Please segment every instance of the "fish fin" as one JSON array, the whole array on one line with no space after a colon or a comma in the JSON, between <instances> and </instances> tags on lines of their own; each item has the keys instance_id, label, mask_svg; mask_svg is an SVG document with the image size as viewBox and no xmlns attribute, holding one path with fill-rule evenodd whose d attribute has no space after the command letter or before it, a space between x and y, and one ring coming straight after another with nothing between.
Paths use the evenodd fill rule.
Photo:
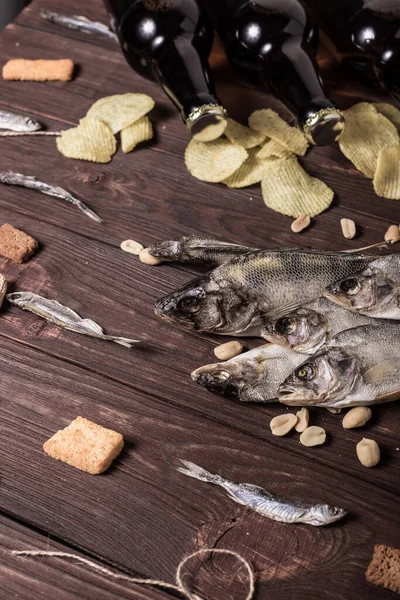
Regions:
<instances>
[{"instance_id":1,"label":"fish fin","mask_svg":"<svg viewBox=\"0 0 400 600\"><path fill-rule=\"evenodd\" d=\"M86 319L82 319L80 324L84 327L89 331L99 335L104 335L104 331L102 327L97 323L91 319L85 318Z\"/></svg>"},{"instance_id":2,"label":"fish fin","mask_svg":"<svg viewBox=\"0 0 400 600\"><path fill-rule=\"evenodd\" d=\"M375 400L375 403L381 403L398 400L400 399L400 389L392 392L389 392L385 394L378 395Z\"/></svg>"},{"instance_id":3,"label":"fish fin","mask_svg":"<svg viewBox=\"0 0 400 600\"><path fill-rule=\"evenodd\" d=\"M375 365L362 374L366 382L371 384L380 381L385 378L389 376L398 370L399 366L399 360L395 361L388 361Z\"/></svg>"},{"instance_id":4,"label":"fish fin","mask_svg":"<svg viewBox=\"0 0 400 600\"><path fill-rule=\"evenodd\" d=\"M177 471L188 476L202 481L216 483L217 476L200 467L194 463L186 460L180 460L185 467L178 467Z\"/></svg>"},{"instance_id":5,"label":"fish fin","mask_svg":"<svg viewBox=\"0 0 400 600\"><path fill-rule=\"evenodd\" d=\"M381 249L382 248L386 248L386 250L389 246L389 243L385 241L382 241L365 247L348 250L344 250L342 251L343 253L354 254L367 251L368 250L377 248ZM375 258L372 255L371 258Z\"/></svg>"},{"instance_id":6,"label":"fish fin","mask_svg":"<svg viewBox=\"0 0 400 600\"><path fill-rule=\"evenodd\" d=\"M107 339L127 348L131 348L136 344L141 342L141 340L130 339L122 337L112 336L107 336Z\"/></svg>"},{"instance_id":7,"label":"fish fin","mask_svg":"<svg viewBox=\"0 0 400 600\"><path fill-rule=\"evenodd\" d=\"M271 311L266 312L266 316L268 320L272 318L277 319L290 313L296 310L300 307L300 303L298 301L295 301L291 302L276 308Z\"/></svg>"}]
</instances>

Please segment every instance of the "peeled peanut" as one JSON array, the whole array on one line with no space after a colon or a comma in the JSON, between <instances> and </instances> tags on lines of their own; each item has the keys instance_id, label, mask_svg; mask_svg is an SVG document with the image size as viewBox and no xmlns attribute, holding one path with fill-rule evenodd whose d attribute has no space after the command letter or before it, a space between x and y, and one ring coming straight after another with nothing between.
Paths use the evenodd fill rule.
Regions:
<instances>
[{"instance_id":1,"label":"peeled peanut","mask_svg":"<svg viewBox=\"0 0 400 600\"><path fill-rule=\"evenodd\" d=\"M234 357L243 352L243 346L240 342L236 341L231 341L218 346L214 349L214 353L217 358L222 361L228 360Z\"/></svg>"},{"instance_id":2,"label":"peeled peanut","mask_svg":"<svg viewBox=\"0 0 400 600\"><path fill-rule=\"evenodd\" d=\"M352 239L355 237L356 233L356 226L354 221L350 219L348 219L342 218L340 222L342 230L343 236L347 239Z\"/></svg>"},{"instance_id":3,"label":"peeled peanut","mask_svg":"<svg viewBox=\"0 0 400 600\"><path fill-rule=\"evenodd\" d=\"M5 277L1 274L0 275L0 308L2 304L7 290L7 281Z\"/></svg>"},{"instance_id":4,"label":"peeled peanut","mask_svg":"<svg viewBox=\"0 0 400 600\"><path fill-rule=\"evenodd\" d=\"M391 225L388 229L384 237L385 241L392 244L397 242L400 241L400 229L398 225Z\"/></svg>"},{"instance_id":5,"label":"peeled peanut","mask_svg":"<svg viewBox=\"0 0 400 600\"><path fill-rule=\"evenodd\" d=\"M120 248L125 252L130 253L135 255L139 255L142 250L144 249L143 245L133 240L125 240L120 244Z\"/></svg>"},{"instance_id":6,"label":"peeled peanut","mask_svg":"<svg viewBox=\"0 0 400 600\"><path fill-rule=\"evenodd\" d=\"M380 459L380 450L378 445L375 440L364 438L356 445L356 450L357 456L361 464L366 467L371 467L375 466L379 463Z\"/></svg>"},{"instance_id":7,"label":"peeled peanut","mask_svg":"<svg viewBox=\"0 0 400 600\"><path fill-rule=\"evenodd\" d=\"M296 412L296 416L298 417L298 421L296 425L295 424L295 429L296 431L301 433L303 432L307 429L309 421L309 412L307 408L303 407L300 411Z\"/></svg>"},{"instance_id":8,"label":"peeled peanut","mask_svg":"<svg viewBox=\"0 0 400 600\"><path fill-rule=\"evenodd\" d=\"M330 407L326 407L326 411L327 409L330 413L335 414L337 414L341 412L343 410L340 408Z\"/></svg>"},{"instance_id":9,"label":"peeled peanut","mask_svg":"<svg viewBox=\"0 0 400 600\"><path fill-rule=\"evenodd\" d=\"M358 406L351 409L344 417L342 422L343 428L348 429L360 427L364 426L371 417L373 412L367 407Z\"/></svg>"},{"instance_id":10,"label":"peeled peanut","mask_svg":"<svg viewBox=\"0 0 400 600\"><path fill-rule=\"evenodd\" d=\"M291 223L291 229L294 233L298 233L300 232L309 226L311 221L309 216L302 213L297 217L297 219Z\"/></svg>"},{"instance_id":11,"label":"peeled peanut","mask_svg":"<svg viewBox=\"0 0 400 600\"><path fill-rule=\"evenodd\" d=\"M310 426L301 434L300 439L301 444L305 446L310 447L318 445L322 445L326 439L326 434L325 430L321 427L315 426Z\"/></svg>"},{"instance_id":12,"label":"peeled peanut","mask_svg":"<svg viewBox=\"0 0 400 600\"><path fill-rule=\"evenodd\" d=\"M156 265L161 264L162 260L152 256L149 252L148 248L144 248L144 249L140 251L139 256L140 261L145 264L152 265Z\"/></svg>"},{"instance_id":13,"label":"peeled peanut","mask_svg":"<svg viewBox=\"0 0 400 600\"><path fill-rule=\"evenodd\" d=\"M283 436L290 432L297 423L298 419L296 415L292 413L287 413L285 414L279 415L273 418L270 423L270 427L273 435L278 436Z\"/></svg>"}]
</instances>

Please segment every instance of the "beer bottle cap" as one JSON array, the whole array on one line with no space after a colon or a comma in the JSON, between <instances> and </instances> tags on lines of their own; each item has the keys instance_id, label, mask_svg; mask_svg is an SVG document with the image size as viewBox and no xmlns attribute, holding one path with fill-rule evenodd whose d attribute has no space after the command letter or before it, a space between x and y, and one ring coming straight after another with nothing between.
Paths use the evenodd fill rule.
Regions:
<instances>
[{"instance_id":1,"label":"beer bottle cap","mask_svg":"<svg viewBox=\"0 0 400 600\"><path fill-rule=\"evenodd\" d=\"M227 114L224 108L217 104L207 104L197 108L186 118L185 122L187 129L192 137L198 141L207 142L217 139L223 134L227 126Z\"/></svg>"},{"instance_id":2,"label":"beer bottle cap","mask_svg":"<svg viewBox=\"0 0 400 600\"><path fill-rule=\"evenodd\" d=\"M303 131L308 141L315 145L322 146L329 145L338 140L344 129L345 125L345 121L343 115L339 109L327 107L316 112L306 120L303 126Z\"/></svg>"}]
</instances>

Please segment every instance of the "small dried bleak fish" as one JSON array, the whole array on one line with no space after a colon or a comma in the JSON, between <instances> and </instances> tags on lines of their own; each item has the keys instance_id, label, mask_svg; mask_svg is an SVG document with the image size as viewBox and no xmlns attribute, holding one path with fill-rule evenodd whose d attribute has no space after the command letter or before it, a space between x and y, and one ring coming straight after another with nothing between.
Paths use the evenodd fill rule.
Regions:
<instances>
[{"instance_id":1,"label":"small dried bleak fish","mask_svg":"<svg viewBox=\"0 0 400 600\"><path fill-rule=\"evenodd\" d=\"M347 515L347 511L338 507L325 504L317 504L313 505L298 501L294 501L277 496L258 486L246 483L237 484L216 474L211 473L189 461L182 460L183 467L176 468L181 473L198 480L221 486L235 502L250 508L263 516L276 521L287 523L302 523L314 526L325 526L342 519Z\"/></svg>"},{"instance_id":2,"label":"small dried bleak fish","mask_svg":"<svg viewBox=\"0 0 400 600\"><path fill-rule=\"evenodd\" d=\"M379 320L375 324L357 327L338 334L324 346L312 357L295 369L279 387L279 401L290 406L318 406L338 408L387 402L400 399L400 325L399 321Z\"/></svg>"},{"instance_id":3,"label":"small dried bleak fish","mask_svg":"<svg viewBox=\"0 0 400 600\"><path fill-rule=\"evenodd\" d=\"M16 132L34 132L39 130L43 127L39 122L29 117L11 112L0 110L0 129L5 129L10 130Z\"/></svg>"},{"instance_id":4,"label":"small dried bleak fish","mask_svg":"<svg viewBox=\"0 0 400 600\"><path fill-rule=\"evenodd\" d=\"M88 319L84 319L71 309L54 300L47 299L31 292L15 292L7 295L6 300L24 310L31 312L60 327L73 332L86 335L103 340L111 341L129 348L141 341L110 335L106 335L101 327L95 321Z\"/></svg>"},{"instance_id":5,"label":"small dried bleak fish","mask_svg":"<svg viewBox=\"0 0 400 600\"><path fill-rule=\"evenodd\" d=\"M83 16L71 15L73 16L67 16L43 9L40 9L40 16L51 23L73 30L78 30L90 34L97 34L117 42L117 35L110 30L107 26L102 23L96 21L92 21Z\"/></svg>"},{"instance_id":6,"label":"small dried bleak fish","mask_svg":"<svg viewBox=\"0 0 400 600\"><path fill-rule=\"evenodd\" d=\"M148 248L149 253L154 257L161 259L162 261L186 263L204 263L216 265L220 265L238 256L258 249L241 245L229 243L209 238L202 238L194 236L184 236L179 239L161 242L153 245Z\"/></svg>"},{"instance_id":7,"label":"small dried bleak fish","mask_svg":"<svg viewBox=\"0 0 400 600\"><path fill-rule=\"evenodd\" d=\"M169 294L157 302L155 312L159 317L185 329L219 334L254 335L260 337L263 326L263 318L268 317L278 318L299 307L320 297L327 286L342 277L361 272L374 259L364 255L294 249L251 251L219 266L204 276L193 280L177 291Z\"/></svg>"},{"instance_id":8,"label":"small dried bleak fish","mask_svg":"<svg viewBox=\"0 0 400 600\"><path fill-rule=\"evenodd\" d=\"M5 172L0 172L0 183L11 185L16 185L32 189L47 195L69 202L78 208L91 219L99 223L103 222L101 218L84 203L62 188L58 186L53 186L45 183L37 179L33 176L28 176L18 173L10 171Z\"/></svg>"},{"instance_id":9,"label":"small dried bleak fish","mask_svg":"<svg viewBox=\"0 0 400 600\"><path fill-rule=\"evenodd\" d=\"M260 402L264 403L276 401L279 387L289 374L304 361L304 355L275 344L268 344L239 355L229 360L200 367L191 374L192 379L197 383L217 395L245 402Z\"/></svg>"},{"instance_id":10,"label":"small dried bleak fish","mask_svg":"<svg viewBox=\"0 0 400 600\"><path fill-rule=\"evenodd\" d=\"M400 253L396 253L389 256L379 258L371 263L362 273L346 277L328 287L324 293L327 298L345 309L376 318L395 319L400 319Z\"/></svg>"}]
</instances>

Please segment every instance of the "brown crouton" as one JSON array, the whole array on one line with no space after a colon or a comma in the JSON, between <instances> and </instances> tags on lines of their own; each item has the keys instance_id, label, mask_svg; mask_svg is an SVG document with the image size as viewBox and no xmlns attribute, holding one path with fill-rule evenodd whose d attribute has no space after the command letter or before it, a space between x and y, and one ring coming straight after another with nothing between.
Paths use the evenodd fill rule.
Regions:
<instances>
[{"instance_id":1,"label":"brown crouton","mask_svg":"<svg viewBox=\"0 0 400 600\"><path fill-rule=\"evenodd\" d=\"M3 224L0 228L0 255L4 256L18 263L22 263L28 259L36 250L38 247L38 242L32 237L8 224Z\"/></svg>"}]
</instances>

